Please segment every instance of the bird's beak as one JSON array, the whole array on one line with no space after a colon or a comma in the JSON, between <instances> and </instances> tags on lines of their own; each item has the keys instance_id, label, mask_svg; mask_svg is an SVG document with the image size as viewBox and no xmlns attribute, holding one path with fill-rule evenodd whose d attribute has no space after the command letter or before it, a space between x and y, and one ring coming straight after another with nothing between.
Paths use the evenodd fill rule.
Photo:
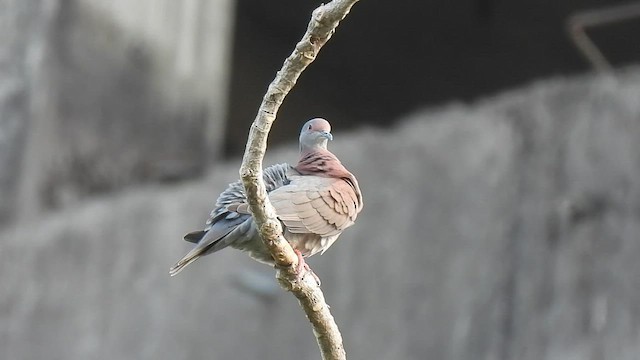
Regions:
<instances>
[{"instance_id":1,"label":"bird's beak","mask_svg":"<svg viewBox=\"0 0 640 360\"><path fill-rule=\"evenodd\" d=\"M322 136L328 139L329 140L333 140L333 138L332 134L326 131L322 131L321 133L321 137Z\"/></svg>"}]
</instances>

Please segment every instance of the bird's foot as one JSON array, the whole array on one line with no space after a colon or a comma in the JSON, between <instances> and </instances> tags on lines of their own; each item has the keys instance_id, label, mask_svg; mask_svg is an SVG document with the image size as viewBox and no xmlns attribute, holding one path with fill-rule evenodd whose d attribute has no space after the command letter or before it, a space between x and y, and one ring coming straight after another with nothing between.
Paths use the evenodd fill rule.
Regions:
<instances>
[{"instance_id":1,"label":"bird's foot","mask_svg":"<svg viewBox=\"0 0 640 360\"><path fill-rule=\"evenodd\" d=\"M313 277L316 282L316 283L319 287L321 284L320 278L317 276L305 261L303 256L301 252L299 250L295 249L294 250L298 258L298 263L296 271L297 271L299 279L303 280L306 275L309 274Z\"/></svg>"}]
</instances>

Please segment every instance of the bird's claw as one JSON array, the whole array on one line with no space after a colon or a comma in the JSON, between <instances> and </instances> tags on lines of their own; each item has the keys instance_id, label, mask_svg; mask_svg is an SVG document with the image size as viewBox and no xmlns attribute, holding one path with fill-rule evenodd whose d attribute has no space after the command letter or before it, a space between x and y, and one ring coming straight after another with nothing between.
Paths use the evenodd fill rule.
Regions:
<instances>
[{"instance_id":1,"label":"bird's claw","mask_svg":"<svg viewBox=\"0 0 640 360\"><path fill-rule=\"evenodd\" d=\"M321 281L320 279L306 263L302 254L299 250L295 249L294 250L298 258L298 264L296 269L298 276L300 280L304 280L305 276L309 274L313 277L317 285L319 286L321 285Z\"/></svg>"}]
</instances>

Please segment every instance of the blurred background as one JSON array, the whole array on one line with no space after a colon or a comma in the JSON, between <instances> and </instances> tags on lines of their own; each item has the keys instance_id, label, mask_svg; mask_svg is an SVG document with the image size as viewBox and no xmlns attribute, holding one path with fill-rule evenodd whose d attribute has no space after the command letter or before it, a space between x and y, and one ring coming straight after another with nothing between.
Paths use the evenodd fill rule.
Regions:
<instances>
[{"instance_id":1,"label":"blurred background","mask_svg":"<svg viewBox=\"0 0 640 360\"><path fill-rule=\"evenodd\" d=\"M334 124L332 149L359 178L366 206L357 221L325 255L310 259L343 334L348 356L354 359L640 359L640 129L640 18L639 3L606 0L502 1L492 0L389 2L364 0L357 4L284 103L272 132L266 163L296 162L298 129L307 119L322 115ZM0 0L0 359L318 359L314 336L294 297L277 287L273 270L236 251L224 251L198 262L173 279L167 269L192 247L181 236L202 227L220 191L236 178L248 130L267 86L304 31L317 2L286 0L276 2L216 0Z\"/></svg>"}]
</instances>

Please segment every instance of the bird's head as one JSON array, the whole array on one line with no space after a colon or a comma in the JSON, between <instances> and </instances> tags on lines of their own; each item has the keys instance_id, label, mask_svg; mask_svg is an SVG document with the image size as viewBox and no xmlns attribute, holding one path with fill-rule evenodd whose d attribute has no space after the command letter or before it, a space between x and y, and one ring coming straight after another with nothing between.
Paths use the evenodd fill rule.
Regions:
<instances>
[{"instance_id":1,"label":"bird's head","mask_svg":"<svg viewBox=\"0 0 640 360\"><path fill-rule=\"evenodd\" d=\"M320 118L314 118L305 123L301 130L299 139L301 152L308 151L319 148L327 150L327 140L332 140L331 127L327 120Z\"/></svg>"}]
</instances>

